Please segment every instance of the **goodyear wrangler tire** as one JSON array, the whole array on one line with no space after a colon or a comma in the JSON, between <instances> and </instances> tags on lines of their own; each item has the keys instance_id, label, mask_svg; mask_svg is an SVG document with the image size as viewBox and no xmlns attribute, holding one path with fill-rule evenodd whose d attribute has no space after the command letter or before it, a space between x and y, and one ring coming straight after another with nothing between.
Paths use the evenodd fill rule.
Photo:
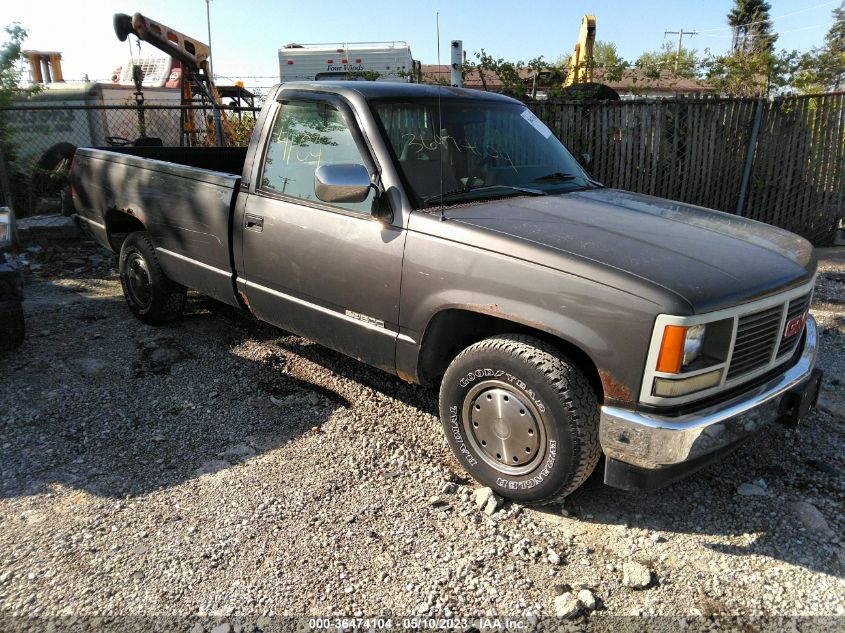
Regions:
<instances>
[{"instance_id":1,"label":"goodyear wrangler tire","mask_svg":"<svg viewBox=\"0 0 845 633\"><path fill-rule=\"evenodd\" d=\"M152 243L147 232L141 231L130 234L123 243L119 260L119 268L121 284L128 307L139 320L150 325L159 325L179 318L183 313L186 301L186 288L170 280L164 273L160 266Z\"/></svg>"},{"instance_id":2,"label":"goodyear wrangler tire","mask_svg":"<svg viewBox=\"0 0 845 633\"><path fill-rule=\"evenodd\" d=\"M560 501L584 482L594 469L601 455L598 437L599 416L598 399L585 375L577 366L545 342L524 335L503 335L483 340L469 347L454 359L445 373L440 390L440 415L449 444L460 462L474 478L504 497L525 503L545 504Z\"/></svg>"}]
</instances>

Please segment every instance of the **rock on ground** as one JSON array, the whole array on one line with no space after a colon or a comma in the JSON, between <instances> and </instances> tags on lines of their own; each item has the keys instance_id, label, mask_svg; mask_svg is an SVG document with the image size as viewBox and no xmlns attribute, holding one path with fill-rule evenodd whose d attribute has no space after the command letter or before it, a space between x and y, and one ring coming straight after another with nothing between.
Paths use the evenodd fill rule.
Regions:
<instances>
[{"instance_id":1,"label":"rock on ground","mask_svg":"<svg viewBox=\"0 0 845 633\"><path fill-rule=\"evenodd\" d=\"M554 600L554 609L556 617L565 618L572 618L578 615L582 609L583 605L575 594L568 592L558 596Z\"/></svg>"},{"instance_id":2,"label":"rock on ground","mask_svg":"<svg viewBox=\"0 0 845 633\"><path fill-rule=\"evenodd\" d=\"M624 586L636 589L642 589L648 587L651 583L651 570L642 564L635 562L625 562L623 565L623 582Z\"/></svg>"},{"instance_id":3,"label":"rock on ground","mask_svg":"<svg viewBox=\"0 0 845 633\"><path fill-rule=\"evenodd\" d=\"M745 496L766 496L766 492L763 488L756 484L746 483L742 483L737 489L737 494Z\"/></svg>"},{"instance_id":4,"label":"rock on ground","mask_svg":"<svg viewBox=\"0 0 845 633\"><path fill-rule=\"evenodd\" d=\"M804 501L791 502L789 506L802 525L813 532L827 538L832 538L835 534L829 525L823 514L811 503Z\"/></svg>"}]
</instances>

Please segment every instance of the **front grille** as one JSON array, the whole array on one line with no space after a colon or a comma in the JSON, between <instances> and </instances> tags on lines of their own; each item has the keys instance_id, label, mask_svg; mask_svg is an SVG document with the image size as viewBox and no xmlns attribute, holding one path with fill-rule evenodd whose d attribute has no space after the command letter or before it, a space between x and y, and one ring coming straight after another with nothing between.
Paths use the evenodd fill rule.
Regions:
<instances>
[{"instance_id":1,"label":"front grille","mask_svg":"<svg viewBox=\"0 0 845 633\"><path fill-rule=\"evenodd\" d=\"M810 299L810 293L801 297L798 297L789 302L785 323L789 323L790 320L805 313L809 307ZM778 348L777 357L779 358L793 353L801 338L799 333L788 338L783 338L780 343Z\"/></svg>"},{"instance_id":2,"label":"front grille","mask_svg":"<svg viewBox=\"0 0 845 633\"><path fill-rule=\"evenodd\" d=\"M707 327L704 345L705 359L711 363L697 363L695 373L720 372L721 381L711 387L680 396L659 396L654 393L654 380L665 376L659 371L646 372L640 397L645 403L661 406L671 403L696 402L716 394L736 394L738 389L755 387L774 376L776 371L783 372L797 363L805 340L806 322L812 298L812 282L803 286L732 307L705 313L688 321L669 316L660 315L655 323L648 363L652 367L656 366L662 346L660 335L665 333L665 325L705 323ZM784 339L786 330L794 335Z\"/></svg>"},{"instance_id":3,"label":"front grille","mask_svg":"<svg viewBox=\"0 0 845 633\"><path fill-rule=\"evenodd\" d=\"M757 312L745 315L739 318L734 349L727 375L728 380L768 365L772 359L772 354L778 342L782 320L784 306L780 304L773 307Z\"/></svg>"}]
</instances>

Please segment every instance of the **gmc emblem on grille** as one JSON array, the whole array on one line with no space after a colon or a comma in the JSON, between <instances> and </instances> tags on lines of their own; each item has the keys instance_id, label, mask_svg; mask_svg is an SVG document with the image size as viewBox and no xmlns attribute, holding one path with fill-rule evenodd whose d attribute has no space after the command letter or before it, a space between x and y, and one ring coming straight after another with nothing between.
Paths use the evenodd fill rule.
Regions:
<instances>
[{"instance_id":1,"label":"gmc emblem on grille","mask_svg":"<svg viewBox=\"0 0 845 633\"><path fill-rule=\"evenodd\" d=\"M789 320L786 324L784 334L784 338L790 338L800 333L804 326L808 313L805 313Z\"/></svg>"}]
</instances>

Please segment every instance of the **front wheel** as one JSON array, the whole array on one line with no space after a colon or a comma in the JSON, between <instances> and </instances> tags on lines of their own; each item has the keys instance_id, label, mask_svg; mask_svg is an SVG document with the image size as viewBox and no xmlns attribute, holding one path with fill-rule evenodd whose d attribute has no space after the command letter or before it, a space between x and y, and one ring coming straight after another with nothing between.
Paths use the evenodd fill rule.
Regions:
<instances>
[{"instance_id":1,"label":"front wheel","mask_svg":"<svg viewBox=\"0 0 845 633\"><path fill-rule=\"evenodd\" d=\"M503 496L520 502L542 504L560 501L584 482L594 469L600 456L598 436L599 416L597 396L583 372L560 352L541 340L521 335L502 335L481 341L469 347L456 357L447 370L440 388L440 415L450 446L461 463L475 479Z\"/></svg>"}]
</instances>

